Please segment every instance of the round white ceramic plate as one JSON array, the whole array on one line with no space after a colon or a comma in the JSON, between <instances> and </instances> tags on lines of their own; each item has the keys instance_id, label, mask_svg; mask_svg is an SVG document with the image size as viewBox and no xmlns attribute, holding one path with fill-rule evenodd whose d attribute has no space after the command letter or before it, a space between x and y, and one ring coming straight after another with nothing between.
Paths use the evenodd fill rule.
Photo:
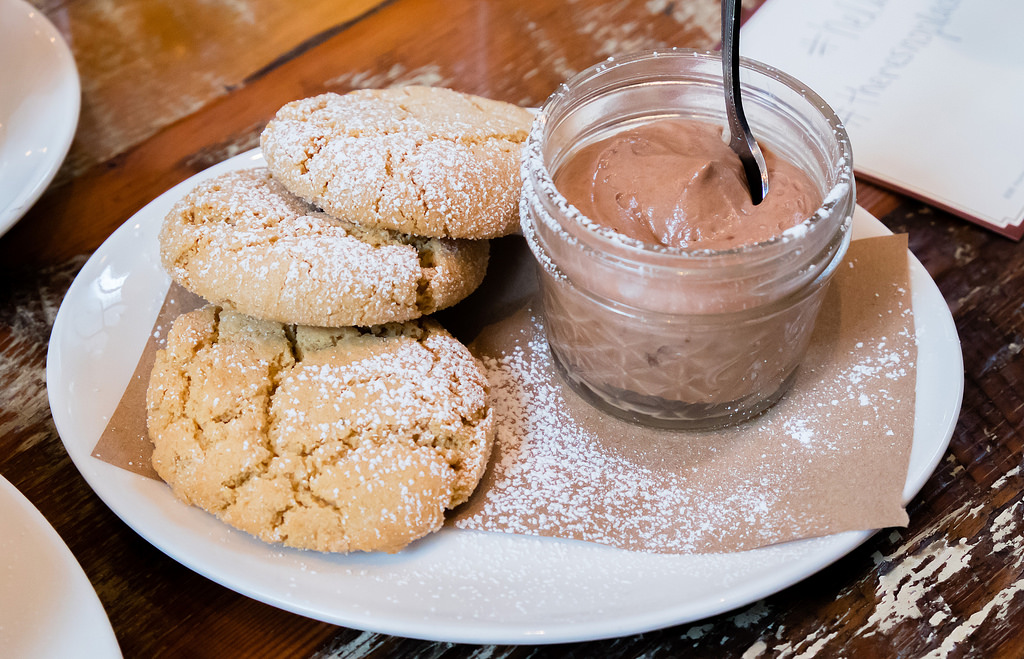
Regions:
<instances>
[{"instance_id":1,"label":"round white ceramic plate","mask_svg":"<svg viewBox=\"0 0 1024 659\"><path fill-rule=\"evenodd\" d=\"M90 582L64 542L39 511L7 480L0 476L0 568L0 655L11 657L120 657L121 653L105 612Z\"/></svg>"},{"instance_id":2,"label":"round white ceramic plate","mask_svg":"<svg viewBox=\"0 0 1024 659\"><path fill-rule=\"evenodd\" d=\"M80 82L72 54L58 31L39 10L22 0L0 0L0 235L5 232L20 219L49 185L66 155L77 127L80 105Z\"/></svg>"},{"instance_id":3,"label":"round white ceramic plate","mask_svg":"<svg viewBox=\"0 0 1024 659\"><path fill-rule=\"evenodd\" d=\"M871 535L870 531L846 533L732 554L704 555L650 555L574 541L446 529L395 555L363 554L341 556L282 549L233 530L205 512L177 501L166 484L130 473L89 455L133 372L170 282L158 259L158 228L169 207L199 180L230 169L264 164L259 151L253 151L224 162L163 194L116 231L89 260L67 293L54 324L47 362L48 389L54 420L69 454L89 484L117 515L155 546L186 566L236 591L284 609L344 626L417 638L474 643L551 643L619 636L687 622L745 605L797 582L848 553ZM912 300L919 344L917 399L913 448L904 496L908 502L920 489L944 453L960 410L963 383L961 347L945 301L920 263L911 257ZM878 221L859 208L855 217L855 234L859 237L889 233Z\"/></svg>"}]
</instances>

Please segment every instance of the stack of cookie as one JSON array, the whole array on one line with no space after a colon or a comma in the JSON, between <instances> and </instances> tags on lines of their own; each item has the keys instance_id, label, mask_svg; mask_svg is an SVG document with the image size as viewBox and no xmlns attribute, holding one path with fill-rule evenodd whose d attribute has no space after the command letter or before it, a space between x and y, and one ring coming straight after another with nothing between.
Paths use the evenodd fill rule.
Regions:
<instances>
[{"instance_id":1,"label":"stack of cookie","mask_svg":"<svg viewBox=\"0 0 1024 659\"><path fill-rule=\"evenodd\" d=\"M210 305L177 318L156 360L146 398L154 467L179 497L266 541L321 551L395 551L442 526L444 511L466 501L486 468L494 431L485 376L468 350L426 315L459 302L479 285L487 268L488 239L513 232L518 224L519 156L532 116L522 108L444 89L415 87L324 95L287 104L264 131L261 142L267 167L232 172L199 184L169 212L160 235L162 263L177 284L207 299Z\"/></svg>"}]
</instances>

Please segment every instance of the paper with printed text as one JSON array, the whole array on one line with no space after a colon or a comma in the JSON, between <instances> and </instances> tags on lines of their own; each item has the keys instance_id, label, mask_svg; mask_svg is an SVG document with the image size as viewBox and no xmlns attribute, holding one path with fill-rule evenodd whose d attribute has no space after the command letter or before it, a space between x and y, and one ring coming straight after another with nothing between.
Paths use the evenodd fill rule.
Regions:
<instances>
[{"instance_id":1,"label":"paper with printed text","mask_svg":"<svg viewBox=\"0 0 1024 659\"><path fill-rule=\"evenodd\" d=\"M857 175L922 199L1017 240L1024 234L1024 25L1024 3L1019 0L768 0L744 25L741 38L741 54L779 68L807 84L829 103L846 126L852 142Z\"/></svg>"}]
</instances>

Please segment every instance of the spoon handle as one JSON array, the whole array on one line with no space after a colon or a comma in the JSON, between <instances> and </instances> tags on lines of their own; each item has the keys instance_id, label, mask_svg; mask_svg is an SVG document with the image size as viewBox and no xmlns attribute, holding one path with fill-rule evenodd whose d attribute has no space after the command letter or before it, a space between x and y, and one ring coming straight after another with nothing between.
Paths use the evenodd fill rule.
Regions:
<instances>
[{"instance_id":1,"label":"spoon handle","mask_svg":"<svg viewBox=\"0 0 1024 659\"><path fill-rule=\"evenodd\" d=\"M730 147L739 156L745 173L753 204L758 205L767 196L769 185L767 167L762 153L751 132L743 110L739 77L739 52L740 0L722 0L722 46L723 80L727 114L730 131Z\"/></svg>"}]
</instances>

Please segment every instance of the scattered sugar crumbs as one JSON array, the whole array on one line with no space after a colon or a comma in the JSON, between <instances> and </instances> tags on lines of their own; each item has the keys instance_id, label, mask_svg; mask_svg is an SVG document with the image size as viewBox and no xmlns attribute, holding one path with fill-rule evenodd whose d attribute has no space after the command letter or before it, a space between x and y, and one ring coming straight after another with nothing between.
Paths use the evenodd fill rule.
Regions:
<instances>
[{"instance_id":1,"label":"scattered sugar crumbs","mask_svg":"<svg viewBox=\"0 0 1024 659\"><path fill-rule=\"evenodd\" d=\"M818 331L792 390L774 408L745 424L717 431L675 432L638 427L600 413L581 400L556 375L544 336L543 319L529 308L489 329L492 337L472 346L487 371L498 430L492 466L474 497L451 521L457 528L569 538L653 553L699 553L735 551L838 532L907 524L902 498L913 434L916 345L906 273L893 279L891 266L878 269L873 256L862 265L851 247L849 272L838 278L823 311L825 331Z\"/></svg>"}]
</instances>

